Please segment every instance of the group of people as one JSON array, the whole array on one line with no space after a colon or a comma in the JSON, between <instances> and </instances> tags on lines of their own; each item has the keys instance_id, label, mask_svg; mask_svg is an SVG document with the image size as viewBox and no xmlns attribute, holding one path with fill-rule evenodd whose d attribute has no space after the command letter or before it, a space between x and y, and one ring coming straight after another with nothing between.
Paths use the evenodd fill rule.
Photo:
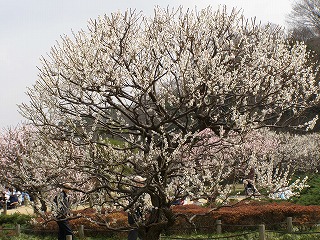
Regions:
<instances>
[{"instance_id":1,"label":"group of people","mask_svg":"<svg viewBox=\"0 0 320 240\"><path fill-rule=\"evenodd\" d=\"M270 193L269 196L270 198L275 199L287 200L291 198L291 197L295 195L288 186L283 188L280 188L275 191ZM248 179L244 179L246 180L243 180L244 187L244 191L246 196L256 196L260 195L252 180Z\"/></svg>"},{"instance_id":2,"label":"group of people","mask_svg":"<svg viewBox=\"0 0 320 240\"><path fill-rule=\"evenodd\" d=\"M290 189L289 187L283 187L285 188L280 188L276 191L272 193L269 194L269 197L273 199L277 199L286 200L290 199L291 197L295 195Z\"/></svg>"},{"instance_id":3,"label":"group of people","mask_svg":"<svg viewBox=\"0 0 320 240\"><path fill-rule=\"evenodd\" d=\"M70 200L67 194L69 189L64 187L56 196L54 199L54 211L57 223L59 227L58 240L66 240L66 235L73 235L72 231L69 225L68 220L70 212ZM1 193L0 200L0 208L4 208L5 206L9 209L13 209L20 205L23 205L27 201L31 201L30 196L26 193L15 189L10 187L5 187Z\"/></svg>"},{"instance_id":4,"label":"group of people","mask_svg":"<svg viewBox=\"0 0 320 240\"><path fill-rule=\"evenodd\" d=\"M26 202L24 201L30 201L30 198L28 194L24 192L17 190L13 188L5 187L0 197L0 208L4 208L5 204L7 207L7 209L13 209L20 205L22 205Z\"/></svg>"}]
</instances>

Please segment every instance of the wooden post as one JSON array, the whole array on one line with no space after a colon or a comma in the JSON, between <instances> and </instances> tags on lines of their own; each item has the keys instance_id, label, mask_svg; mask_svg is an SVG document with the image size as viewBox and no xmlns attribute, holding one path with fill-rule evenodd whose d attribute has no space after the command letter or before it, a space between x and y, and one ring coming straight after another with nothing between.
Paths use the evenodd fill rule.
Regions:
<instances>
[{"instance_id":1,"label":"wooden post","mask_svg":"<svg viewBox=\"0 0 320 240\"><path fill-rule=\"evenodd\" d=\"M18 235L19 237L21 232L20 225L20 224L16 224L16 228L15 229L17 237Z\"/></svg>"},{"instance_id":2,"label":"wooden post","mask_svg":"<svg viewBox=\"0 0 320 240\"><path fill-rule=\"evenodd\" d=\"M266 240L265 233L265 226L266 225L262 224L260 225L259 226L259 240Z\"/></svg>"},{"instance_id":3,"label":"wooden post","mask_svg":"<svg viewBox=\"0 0 320 240\"><path fill-rule=\"evenodd\" d=\"M3 213L1 214L6 215L7 215L7 205L5 202L3 205Z\"/></svg>"},{"instance_id":4,"label":"wooden post","mask_svg":"<svg viewBox=\"0 0 320 240\"><path fill-rule=\"evenodd\" d=\"M221 220L216 220L216 226L217 234L221 234L222 232L222 225Z\"/></svg>"},{"instance_id":5,"label":"wooden post","mask_svg":"<svg viewBox=\"0 0 320 240\"><path fill-rule=\"evenodd\" d=\"M84 238L84 226L82 225L80 225L78 230L79 238L82 239Z\"/></svg>"},{"instance_id":6,"label":"wooden post","mask_svg":"<svg viewBox=\"0 0 320 240\"><path fill-rule=\"evenodd\" d=\"M292 233L293 232L293 228L292 217L287 217L287 231L288 233Z\"/></svg>"},{"instance_id":7,"label":"wooden post","mask_svg":"<svg viewBox=\"0 0 320 240\"><path fill-rule=\"evenodd\" d=\"M66 238L66 240L72 240L72 235L67 235Z\"/></svg>"}]
</instances>

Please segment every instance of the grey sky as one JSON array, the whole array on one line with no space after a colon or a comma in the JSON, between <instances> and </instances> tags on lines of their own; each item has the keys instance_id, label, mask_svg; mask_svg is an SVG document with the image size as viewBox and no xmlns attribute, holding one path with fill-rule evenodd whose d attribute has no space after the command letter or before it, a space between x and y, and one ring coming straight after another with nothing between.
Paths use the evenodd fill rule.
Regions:
<instances>
[{"instance_id":1,"label":"grey sky","mask_svg":"<svg viewBox=\"0 0 320 240\"><path fill-rule=\"evenodd\" d=\"M224 4L230 9L235 6L238 9L242 9L245 16L249 17L256 16L258 20L264 23L270 22L285 26L285 20L286 16L291 10L292 0L175 0L103 0L0 0L0 81L1 85L0 92L0 110L1 114L0 123L0 129L18 125L24 119L19 115L17 105L28 101L26 94L27 87L31 87L37 79L37 66L39 66L39 57L49 52L51 47L55 44L56 40L60 40L60 35L67 34L71 34L71 29L75 31L86 28L87 20L91 18L95 18L100 15L107 14L118 10L123 11L129 8L135 9L143 11L145 15L151 15L155 4L164 7L175 7L181 5L185 7L201 9L210 5L214 8Z\"/></svg>"}]
</instances>

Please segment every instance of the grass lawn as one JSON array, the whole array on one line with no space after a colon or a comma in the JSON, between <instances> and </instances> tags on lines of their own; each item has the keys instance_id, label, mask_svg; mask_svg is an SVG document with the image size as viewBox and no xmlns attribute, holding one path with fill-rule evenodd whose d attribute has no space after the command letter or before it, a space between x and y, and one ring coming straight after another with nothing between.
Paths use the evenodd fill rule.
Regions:
<instances>
[{"instance_id":1,"label":"grass lawn","mask_svg":"<svg viewBox=\"0 0 320 240\"><path fill-rule=\"evenodd\" d=\"M161 236L161 240L168 240L173 239L177 240L179 239L184 240L191 239L196 240L194 239L200 240L221 239L244 240L260 239L258 232L239 232L237 233L228 233L219 235L213 234L199 235L201 234L195 235L197 234L191 235L183 235L165 236ZM320 233L308 234L283 234L279 233L267 232L266 235L266 239L271 240L320 240ZM37 236L28 234L22 234L19 236L0 236L1 240L55 240L58 238L52 235L50 236ZM107 238L103 236L98 237L87 237L83 240L125 240L128 238ZM80 238L75 238L78 240ZM230 236L227 238L225 237Z\"/></svg>"}]
</instances>

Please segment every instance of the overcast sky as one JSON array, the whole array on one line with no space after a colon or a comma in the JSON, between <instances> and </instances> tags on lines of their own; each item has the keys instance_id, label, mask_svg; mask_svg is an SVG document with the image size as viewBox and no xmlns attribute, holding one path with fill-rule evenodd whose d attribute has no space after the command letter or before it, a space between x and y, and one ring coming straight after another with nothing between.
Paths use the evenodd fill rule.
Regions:
<instances>
[{"instance_id":1,"label":"overcast sky","mask_svg":"<svg viewBox=\"0 0 320 240\"><path fill-rule=\"evenodd\" d=\"M234 7L241 9L246 17L251 17L256 16L258 20L264 23L270 22L284 26L286 17L291 10L293 0L192 0L98 0L0 0L0 111L0 129L18 125L24 119L19 115L17 105L28 101L26 94L27 88L32 86L35 82L37 78L39 62L40 56L48 53L50 49L63 34L71 35L71 30L76 31L81 29L86 29L87 22L90 18L95 19L100 15L107 14L118 10L123 11L129 8L140 10L146 15L152 15L154 6L158 5L162 7L175 7L181 5L187 8L194 8L201 9L211 5L214 9L221 5L227 5L227 9Z\"/></svg>"}]
</instances>

